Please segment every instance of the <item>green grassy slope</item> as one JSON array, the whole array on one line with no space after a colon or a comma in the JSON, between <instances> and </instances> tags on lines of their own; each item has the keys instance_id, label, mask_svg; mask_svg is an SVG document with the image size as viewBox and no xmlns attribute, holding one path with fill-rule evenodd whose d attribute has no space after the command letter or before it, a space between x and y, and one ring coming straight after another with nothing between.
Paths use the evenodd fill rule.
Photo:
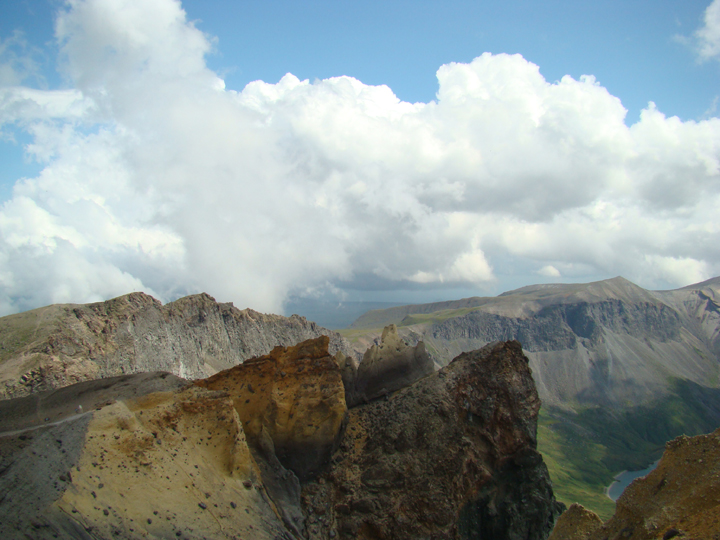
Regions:
<instances>
[{"instance_id":1,"label":"green grassy slope","mask_svg":"<svg viewBox=\"0 0 720 540\"><path fill-rule=\"evenodd\" d=\"M720 390L706 388L684 380L672 380L672 395L650 406L633 407L620 411L611 411L598 407L579 409L576 414L554 409L541 409L538 428L538 446L548 466L557 498L568 505L576 501L599 514L604 519L608 519L614 510L614 503L605 496L605 488L612 482L615 475L624 470L641 470L661 456L665 442L684 434L690 436L713 431L720 426Z\"/></svg>"},{"instance_id":2,"label":"green grassy slope","mask_svg":"<svg viewBox=\"0 0 720 540\"><path fill-rule=\"evenodd\" d=\"M580 429L564 429L565 420L541 409L538 427L538 447L549 470L556 498L568 505L577 502L599 514L603 520L607 520L614 512L615 504L604 493L604 487L612 482L613 474L601 463L608 450L605 446L585 436Z\"/></svg>"}]
</instances>

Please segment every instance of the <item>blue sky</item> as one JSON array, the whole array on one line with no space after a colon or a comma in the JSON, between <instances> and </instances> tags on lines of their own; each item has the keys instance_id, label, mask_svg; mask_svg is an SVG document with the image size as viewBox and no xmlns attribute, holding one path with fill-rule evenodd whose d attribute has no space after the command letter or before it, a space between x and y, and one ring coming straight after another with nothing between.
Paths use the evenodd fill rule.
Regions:
<instances>
[{"instance_id":1,"label":"blue sky","mask_svg":"<svg viewBox=\"0 0 720 540\"><path fill-rule=\"evenodd\" d=\"M648 288L672 288L720 274L719 227L713 206L720 196L718 98L720 91L720 1L587 2L342 2L237 2L150 0L21 0L0 6L0 272L0 314L54 302L85 302L143 289L165 301L200 290L258 309L280 311L290 298L412 302L498 292L541 281L586 281L622 275Z\"/></svg>"},{"instance_id":2,"label":"blue sky","mask_svg":"<svg viewBox=\"0 0 720 540\"><path fill-rule=\"evenodd\" d=\"M691 48L677 41L676 36L690 36L700 24L708 1L662 1L610 2L547 1L463 2L414 1L396 2L184 2L189 19L197 19L199 28L218 37L218 53L209 57L209 65L221 72L227 69L226 81L229 87L239 89L254 79L276 82L287 72L312 80L348 74L370 85L387 84L401 100L426 102L434 99L437 90L436 71L442 63L467 62L484 52L520 54L538 66L546 79L553 82L568 74L575 78L591 73L629 109L628 122L636 122L642 109L652 100L667 114L690 120L702 117L718 94L718 67L699 64Z\"/></svg>"}]
</instances>

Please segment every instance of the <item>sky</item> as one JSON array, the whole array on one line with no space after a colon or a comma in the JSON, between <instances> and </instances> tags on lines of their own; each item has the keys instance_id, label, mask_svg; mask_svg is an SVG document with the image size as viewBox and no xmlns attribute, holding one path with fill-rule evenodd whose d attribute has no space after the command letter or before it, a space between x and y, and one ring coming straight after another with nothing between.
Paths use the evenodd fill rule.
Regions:
<instances>
[{"instance_id":1,"label":"sky","mask_svg":"<svg viewBox=\"0 0 720 540\"><path fill-rule=\"evenodd\" d=\"M534 283L587 282L621 275L647 289L673 289L720 275L720 0L554 1L330 1L18 0L0 4L0 316L53 303L87 303L142 290L164 302L202 291L242 308L279 313L304 301L413 303L495 294Z\"/></svg>"}]
</instances>

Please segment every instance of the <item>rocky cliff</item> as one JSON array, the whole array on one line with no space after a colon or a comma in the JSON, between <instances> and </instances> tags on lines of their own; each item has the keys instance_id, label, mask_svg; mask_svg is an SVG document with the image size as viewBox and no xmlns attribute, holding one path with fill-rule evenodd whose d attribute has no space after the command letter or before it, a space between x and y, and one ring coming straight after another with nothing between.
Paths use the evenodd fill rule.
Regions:
<instances>
[{"instance_id":1,"label":"rocky cliff","mask_svg":"<svg viewBox=\"0 0 720 540\"><path fill-rule=\"evenodd\" d=\"M168 373L130 375L87 382L0 403L0 538L212 538L295 539L304 538L508 538L546 538L558 510L541 456L537 453L535 432L539 403L526 358L515 341L461 356L450 365L380 399L346 411L341 372L342 355L330 356L327 337L276 350L192 385Z\"/></svg>"},{"instance_id":2,"label":"rocky cliff","mask_svg":"<svg viewBox=\"0 0 720 540\"><path fill-rule=\"evenodd\" d=\"M720 537L720 429L711 434L692 437L681 437L669 442L657 468L646 476L635 480L618 499L616 513L605 523L576 504L560 518L550 540L642 540L679 538L712 539Z\"/></svg>"},{"instance_id":3,"label":"rocky cliff","mask_svg":"<svg viewBox=\"0 0 720 540\"><path fill-rule=\"evenodd\" d=\"M302 479L312 476L328 460L337 443L347 411L344 387L337 359L329 354L327 335L288 348L276 347L269 355L249 360L233 368L196 382L198 386L212 390L221 390L231 396L247 437L256 445L270 447L281 463Z\"/></svg>"},{"instance_id":4,"label":"rocky cliff","mask_svg":"<svg viewBox=\"0 0 720 540\"><path fill-rule=\"evenodd\" d=\"M339 449L327 470L316 480L303 486L303 501L311 538L406 539L432 538L495 539L545 539L561 507L554 500L547 470L536 448L536 422L540 404L526 359L517 341L491 345L481 350L461 355L446 367L383 399L351 409L347 428Z\"/></svg>"},{"instance_id":5,"label":"rocky cliff","mask_svg":"<svg viewBox=\"0 0 720 540\"><path fill-rule=\"evenodd\" d=\"M55 305L0 318L0 398L15 397L91 379L148 371L167 371L184 378L193 379L205 377L255 356L265 354L278 345L287 346L321 335L330 336L330 350L352 355L349 344L336 333L320 327L300 316L286 317L262 314L249 309L240 310L227 303L219 303L205 293L186 297L164 305L144 293L133 293L109 301L84 305Z\"/></svg>"}]
</instances>

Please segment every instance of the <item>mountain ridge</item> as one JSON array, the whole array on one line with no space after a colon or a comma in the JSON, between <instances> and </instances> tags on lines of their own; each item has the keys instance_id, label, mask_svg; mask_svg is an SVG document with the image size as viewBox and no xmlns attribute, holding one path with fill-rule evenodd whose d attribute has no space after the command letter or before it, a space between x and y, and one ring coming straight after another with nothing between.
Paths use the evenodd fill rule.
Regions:
<instances>
[{"instance_id":1,"label":"mountain ridge","mask_svg":"<svg viewBox=\"0 0 720 540\"><path fill-rule=\"evenodd\" d=\"M488 297L471 297L455 300L422 304L412 304L379 310L372 310L357 319L347 329L377 328L377 325L399 324L405 316L413 314L428 314L446 310L473 309L494 306L494 312L507 315L527 316L548 305L548 297L555 297L551 303L569 303L580 300L599 301L604 298L610 298L630 300L661 301L654 293L681 291L700 285L708 284L720 286L720 277L711 279L701 283L669 291L651 291L643 289L621 276L610 279L587 283L553 284L535 284L504 292L496 296ZM515 307L503 308L499 307L511 298L536 303L522 309Z\"/></svg>"},{"instance_id":2,"label":"mountain ridge","mask_svg":"<svg viewBox=\"0 0 720 540\"><path fill-rule=\"evenodd\" d=\"M292 345L302 340L328 334L332 352L341 351L350 357L353 353L348 343L337 333L319 326L298 315L287 317L263 314L251 309L239 310L230 303L220 303L205 293L185 297L164 305L146 293L136 292L106 301L87 304L58 304L0 318L0 397L16 397L40 390L55 388L80 381L146 371L164 370L184 378L202 378L237 364L248 358L265 354L277 345Z\"/></svg>"}]
</instances>

